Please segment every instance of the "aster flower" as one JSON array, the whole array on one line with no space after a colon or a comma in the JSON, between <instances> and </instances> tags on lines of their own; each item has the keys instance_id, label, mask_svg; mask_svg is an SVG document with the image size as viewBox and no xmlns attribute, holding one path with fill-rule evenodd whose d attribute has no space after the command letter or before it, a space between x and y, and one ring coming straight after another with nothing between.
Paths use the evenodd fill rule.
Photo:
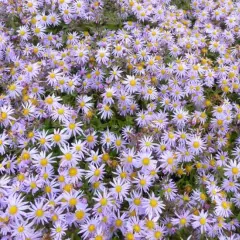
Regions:
<instances>
[{"instance_id":1,"label":"aster flower","mask_svg":"<svg viewBox=\"0 0 240 240\"><path fill-rule=\"evenodd\" d=\"M0 121L1 125L7 126L7 125L11 124L11 121L16 119L12 116L11 116L14 112L14 111L10 105L7 106L7 105L0 107Z\"/></svg>"},{"instance_id":2,"label":"aster flower","mask_svg":"<svg viewBox=\"0 0 240 240\"><path fill-rule=\"evenodd\" d=\"M102 48L101 48L97 51L96 58L96 59L98 63L101 63L105 65L108 63L109 59L109 54L108 49Z\"/></svg>"},{"instance_id":3,"label":"aster flower","mask_svg":"<svg viewBox=\"0 0 240 240\"><path fill-rule=\"evenodd\" d=\"M220 216L225 217L229 217L232 213L230 209L231 205L231 202L230 202L225 199L217 199L216 201L217 205L215 209L217 215Z\"/></svg>"},{"instance_id":4,"label":"aster flower","mask_svg":"<svg viewBox=\"0 0 240 240\"><path fill-rule=\"evenodd\" d=\"M139 87L139 80L133 76L127 75L127 79L122 83L126 85L127 92L128 90L131 93L136 93L138 91Z\"/></svg>"},{"instance_id":5,"label":"aster flower","mask_svg":"<svg viewBox=\"0 0 240 240\"><path fill-rule=\"evenodd\" d=\"M64 235L65 237L66 233L65 231L67 230L67 224L63 224L62 222L56 222L51 230L51 237L54 237L54 239L62 239Z\"/></svg>"},{"instance_id":6,"label":"aster flower","mask_svg":"<svg viewBox=\"0 0 240 240\"><path fill-rule=\"evenodd\" d=\"M28 209L28 203L23 201L24 200L21 195L15 194L16 195L12 195L8 202L8 206L6 211L7 211L9 217L15 219L20 219L20 220L24 217L26 213L26 209Z\"/></svg>"},{"instance_id":7,"label":"aster flower","mask_svg":"<svg viewBox=\"0 0 240 240\"><path fill-rule=\"evenodd\" d=\"M238 161L230 160L230 161L227 165L226 163L225 170L225 174L227 177L231 177L236 178L240 175L240 163L236 162Z\"/></svg>"},{"instance_id":8,"label":"aster flower","mask_svg":"<svg viewBox=\"0 0 240 240\"><path fill-rule=\"evenodd\" d=\"M198 136L193 136L190 138L189 139L187 143L191 151L196 154L201 153L205 148L205 144L203 140Z\"/></svg>"},{"instance_id":9,"label":"aster flower","mask_svg":"<svg viewBox=\"0 0 240 240\"><path fill-rule=\"evenodd\" d=\"M191 217L192 217L189 210L185 211L183 211L179 214L175 213L177 217L178 218L174 218L172 221L172 222L174 225L178 225L179 227L180 228L189 226L191 223Z\"/></svg>"},{"instance_id":10,"label":"aster flower","mask_svg":"<svg viewBox=\"0 0 240 240\"><path fill-rule=\"evenodd\" d=\"M162 213L162 209L164 209L165 205L161 202L159 197L157 197L152 193L153 194L149 195L149 198L147 198L143 199L143 208L145 209L146 215L147 213L150 217L151 218L153 216L158 216Z\"/></svg>"},{"instance_id":11,"label":"aster flower","mask_svg":"<svg viewBox=\"0 0 240 240\"><path fill-rule=\"evenodd\" d=\"M122 202L124 198L125 199L128 194L129 188L130 188L130 184L119 178L115 178L112 183L109 183L113 186L112 187L110 190L112 194L112 196L116 197L116 198L121 200Z\"/></svg>"},{"instance_id":12,"label":"aster flower","mask_svg":"<svg viewBox=\"0 0 240 240\"><path fill-rule=\"evenodd\" d=\"M202 210L199 215L200 216L198 216L193 215L192 217L192 221L193 219L192 225L194 229L196 228L200 228L201 233L203 233L207 231L209 228L210 230L210 221L208 217L208 213L203 211L204 210Z\"/></svg>"}]
</instances>

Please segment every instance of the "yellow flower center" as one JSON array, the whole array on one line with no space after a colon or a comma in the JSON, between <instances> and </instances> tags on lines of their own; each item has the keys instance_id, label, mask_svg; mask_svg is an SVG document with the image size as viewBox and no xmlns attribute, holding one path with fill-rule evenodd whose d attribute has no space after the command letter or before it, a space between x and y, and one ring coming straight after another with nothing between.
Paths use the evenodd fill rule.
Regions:
<instances>
[{"instance_id":1,"label":"yellow flower center","mask_svg":"<svg viewBox=\"0 0 240 240\"><path fill-rule=\"evenodd\" d=\"M86 141L90 143L94 141L94 137L92 135L88 135L90 136L87 136L86 140L88 140Z\"/></svg>"},{"instance_id":2,"label":"yellow flower center","mask_svg":"<svg viewBox=\"0 0 240 240\"><path fill-rule=\"evenodd\" d=\"M53 138L55 142L59 142L61 140L61 136L58 134L54 134Z\"/></svg>"},{"instance_id":3,"label":"yellow flower center","mask_svg":"<svg viewBox=\"0 0 240 240\"><path fill-rule=\"evenodd\" d=\"M71 153L67 153L64 155L66 160L69 161L72 159L72 154Z\"/></svg>"},{"instance_id":4,"label":"yellow flower center","mask_svg":"<svg viewBox=\"0 0 240 240\"><path fill-rule=\"evenodd\" d=\"M135 238L133 234L129 232L126 234L126 240L134 240Z\"/></svg>"},{"instance_id":5,"label":"yellow flower center","mask_svg":"<svg viewBox=\"0 0 240 240\"><path fill-rule=\"evenodd\" d=\"M145 179L141 179L140 181L140 185L143 186L146 184L146 180Z\"/></svg>"},{"instance_id":6,"label":"yellow flower center","mask_svg":"<svg viewBox=\"0 0 240 240\"><path fill-rule=\"evenodd\" d=\"M185 225L187 221L186 222L186 218L182 218L181 217L180 222L181 225Z\"/></svg>"},{"instance_id":7,"label":"yellow flower center","mask_svg":"<svg viewBox=\"0 0 240 240\"><path fill-rule=\"evenodd\" d=\"M205 225L206 223L206 218L200 218L199 222L200 222L201 225Z\"/></svg>"},{"instance_id":8,"label":"yellow flower center","mask_svg":"<svg viewBox=\"0 0 240 240\"><path fill-rule=\"evenodd\" d=\"M62 108L58 109L58 113L59 115L63 115L65 111L63 110L65 109Z\"/></svg>"},{"instance_id":9,"label":"yellow flower center","mask_svg":"<svg viewBox=\"0 0 240 240\"><path fill-rule=\"evenodd\" d=\"M48 162L48 159L44 158L40 160L40 165L44 166L43 167L47 166Z\"/></svg>"},{"instance_id":10,"label":"yellow flower center","mask_svg":"<svg viewBox=\"0 0 240 240\"><path fill-rule=\"evenodd\" d=\"M197 149L198 148L200 147L200 143L198 141L194 141L193 143L193 147Z\"/></svg>"},{"instance_id":11,"label":"yellow flower center","mask_svg":"<svg viewBox=\"0 0 240 240\"><path fill-rule=\"evenodd\" d=\"M130 80L130 86L133 86L131 87L136 86L136 80L132 79L134 80Z\"/></svg>"},{"instance_id":12,"label":"yellow flower center","mask_svg":"<svg viewBox=\"0 0 240 240\"><path fill-rule=\"evenodd\" d=\"M119 185L118 184L115 188L116 192L119 193L122 191L122 187Z\"/></svg>"},{"instance_id":13,"label":"yellow flower center","mask_svg":"<svg viewBox=\"0 0 240 240\"><path fill-rule=\"evenodd\" d=\"M36 182L31 182L30 185L31 188L33 189L37 187Z\"/></svg>"},{"instance_id":14,"label":"yellow flower center","mask_svg":"<svg viewBox=\"0 0 240 240\"><path fill-rule=\"evenodd\" d=\"M146 166L150 164L150 159L148 158L143 158L142 163L145 167Z\"/></svg>"},{"instance_id":15,"label":"yellow flower center","mask_svg":"<svg viewBox=\"0 0 240 240\"><path fill-rule=\"evenodd\" d=\"M95 231L96 227L94 226L96 225L90 224L88 228L88 231L91 232Z\"/></svg>"},{"instance_id":16,"label":"yellow flower center","mask_svg":"<svg viewBox=\"0 0 240 240\"><path fill-rule=\"evenodd\" d=\"M24 231L24 227L23 226L19 226L18 228L18 232L21 233Z\"/></svg>"},{"instance_id":17,"label":"yellow flower center","mask_svg":"<svg viewBox=\"0 0 240 240\"><path fill-rule=\"evenodd\" d=\"M2 112L1 115L1 117L4 121L8 116L6 112Z\"/></svg>"},{"instance_id":18,"label":"yellow flower center","mask_svg":"<svg viewBox=\"0 0 240 240\"><path fill-rule=\"evenodd\" d=\"M117 227L121 227L123 222L122 221L121 219L117 219L115 222L115 224Z\"/></svg>"},{"instance_id":19,"label":"yellow flower center","mask_svg":"<svg viewBox=\"0 0 240 240\"><path fill-rule=\"evenodd\" d=\"M16 205L12 205L11 207L10 205L9 212L10 215L15 215L18 211L18 207Z\"/></svg>"},{"instance_id":20,"label":"yellow flower center","mask_svg":"<svg viewBox=\"0 0 240 240\"><path fill-rule=\"evenodd\" d=\"M76 206L77 202L77 199L75 198L71 198L69 201L69 205L72 206Z\"/></svg>"},{"instance_id":21,"label":"yellow flower center","mask_svg":"<svg viewBox=\"0 0 240 240\"><path fill-rule=\"evenodd\" d=\"M108 202L106 198L102 198L100 201L100 203L102 206L106 206Z\"/></svg>"},{"instance_id":22,"label":"yellow flower center","mask_svg":"<svg viewBox=\"0 0 240 240\"><path fill-rule=\"evenodd\" d=\"M74 123L70 123L69 126L70 129L73 130L76 128L76 124Z\"/></svg>"},{"instance_id":23,"label":"yellow flower center","mask_svg":"<svg viewBox=\"0 0 240 240\"><path fill-rule=\"evenodd\" d=\"M40 144L43 145L46 143L46 139L45 138L41 138L39 141Z\"/></svg>"},{"instance_id":24,"label":"yellow flower center","mask_svg":"<svg viewBox=\"0 0 240 240\"><path fill-rule=\"evenodd\" d=\"M154 208L158 205L158 203L156 199L151 199L150 202L150 206Z\"/></svg>"},{"instance_id":25,"label":"yellow flower center","mask_svg":"<svg viewBox=\"0 0 240 240\"><path fill-rule=\"evenodd\" d=\"M77 220L80 220L84 218L85 214L86 213L82 210L78 210L75 212L75 216Z\"/></svg>"},{"instance_id":26,"label":"yellow flower center","mask_svg":"<svg viewBox=\"0 0 240 240\"><path fill-rule=\"evenodd\" d=\"M233 175L237 175L239 173L239 169L237 167L233 167L232 169L232 173Z\"/></svg>"},{"instance_id":27,"label":"yellow flower center","mask_svg":"<svg viewBox=\"0 0 240 240\"><path fill-rule=\"evenodd\" d=\"M167 163L170 165L172 165L174 160L171 156L170 158L167 159Z\"/></svg>"},{"instance_id":28,"label":"yellow flower center","mask_svg":"<svg viewBox=\"0 0 240 240\"><path fill-rule=\"evenodd\" d=\"M139 233L141 230L140 226L138 224L134 224L133 229L135 232Z\"/></svg>"},{"instance_id":29,"label":"yellow flower center","mask_svg":"<svg viewBox=\"0 0 240 240\"><path fill-rule=\"evenodd\" d=\"M98 234L95 238L95 240L103 240L103 236L99 235Z\"/></svg>"},{"instance_id":30,"label":"yellow flower center","mask_svg":"<svg viewBox=\"0 0 240 240\"><path fill-rule=\"evenodd\" d=\"M41 209L37 209L35 213L35 216L40 218L41 217L44 215L44 211Z\"/></svg>"},{"instance_id":31,"label":"yellow flower center","mask_svg":"<svg viewBox=\"0 0 240 240\"><path fill-rule=\"evenodd\" d=\"M157 239L162 237L162 233L163 232L157 231L154 233L154 237Z\"/></svg>"},{"instance_id":32,"label":"yellow flower center","mask_svg":"<svg viewBox=\"0 0 240 240\"><path fill-rule=\"evenodd\" d=\"M149 229L153 229L155 226L154 222L151 220L147 220L146 223L146 227Z\"/></svg>"},{"instance_id":33,"label":"yellow flower center","mask_svg":"<svg viewBox=\"0 0 240 240\"><path fill-rule=\"evenodd\" d=\"M69 176L73 177L76 176L78 172L76 168L72 167L69 169Z\"/></svg>"},{"instance_id":34,"label":"yellow flower center","mask_svg":"<svg viewBox=\"0 0 240 240\"><path fill-rule=\"evenodd\" d=\"M57 227L56 230L57 233L59 233L63 230L62 229L61 227Z\"/></svg>"},{"instance_id":35,"label":"yellow flower center","mask_svg":"<svg viewBox=\"0 0 240 240\"><path fill-rule=\"evenodd\" d=\"M223 201L221 205L224 209L228 209L229 207L229 203L225 201Z\"/></svg>"}]
</instances>

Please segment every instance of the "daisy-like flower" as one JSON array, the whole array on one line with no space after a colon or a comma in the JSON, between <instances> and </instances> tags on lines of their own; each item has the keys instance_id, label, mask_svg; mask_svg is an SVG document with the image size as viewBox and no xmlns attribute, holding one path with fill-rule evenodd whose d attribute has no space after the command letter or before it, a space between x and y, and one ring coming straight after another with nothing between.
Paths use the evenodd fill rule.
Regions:
<instances>
[{"instance_id":1,"label":"daisy-like flower","mask_svg":"<svg viewBox=\"0 0 240 240\"><path fill-rule=\"evenodd\" d=\"M74 214L74 218L73 221L81 222L81 223L85 221L85 219L87 219L89 215L88 211L92 210L89 208L87 208L86 204L79 204L76 206L77 208Z\"/></svg>"},{"instance_id":2,"label":"daisy-like flower","mask_svg":"<svg viewBox=\"0 0 240 240\"><path fill-rule=\"evenodd\" d=\"M156 146L155 142L154 144L153 142L153 138L152 136L146 137L148 136L143 136L143 140L142 138L139 142L140 142L140 147L142 152L146 152L144 151L148 152L153 150Z\"/></svg>"},{"instance_id":3,"label":"daisy-like flower","mask_svg":"<svg viewBox=\"0 0 240 240\"><path fill-rule=\"evenodd\" d=\"M103 103L109 104L113 104L114 102L113 98L116 92L114 88L107 88L106 90L105 88L105 93L102 94L103 99Z\"/></svg>"},{"instance_id":4,"label":"daisy-like flower","mask_svg":"<svg viewBox=\"0 0 240 240\"><path fill-rule=\"evenodd\" d=\"M57 121L63 122L70 121L71 115L71 110L67 107L63 105L59 106L53 109L52 113L52 117L53 121L59 120Z\"/></svg>"},{"instance_id":5,"label":"daisy-like flower","mask_svg":"<svg viewBox=\"0 0 240 240\"><path fill-rule=\"evenodd\" d=\"M177 188L175 183L171 180L169 182L164 184L163 188L164 192L164 197L165 195L166 199L171 201L171 200L175 199L177 191Z\"/></svg>"},{"instance_id":6,"label":"daisy-like flower","mask_svg":"<svg viewBox=\"0 0 240 240\"><path fill-rule=\"evenodd\" d=\"M65 191L65 192L61 194L58 198L59 200L63 199L65 200L64 202L63 200L61 204L63 208L68 208L66 209L72 208L76 208L80 202L80 201L82 197L83 196L81 191L71 191L69 192Z\"/></svg>"},{"instance_id":7,"label":"daisy-like flower","mask_svg":"<svg viewBox=\"0 0 240 240\"><path fill-rule=\"evenodd\" d=\"M12 116L11 116L14 112L14 111L10 105L6 105L2 107L0 107L0 124L5 126L5 127L9 125L10 124L12 123L10 122L16 119Z\"/></svg>"},{"instance_id":8,"label":"daisy-like flower","mask_svg":"<svg viewBox=\"0 0 240 240\"><path fill-rule=\"evenodd\" d=\"M139 211L142 212L141 209L142 211L142 204L143 198L141 192L134 191L130 193L130 197L126 199L129 203L129 209L131 212L134 211L138 213Z\"/></svg>"},{"instance_id":9,"label":"daisy-like flower","mask_svg":"<svg viewBox=\"0 0 240 240\"><path fill-rule=\"evenodd\" d=\"M187 211L183 211L179 214L175 213L175 214L177 217L178 218L174 218L173 217L172 222L174 225L178 225L180 227L178 228L187 227L191 224L191 217L192 217L189 210L185 210Z\"/></svg>"},{"instance_id":10,"label":"daisy-like flower","mask_svg":"<svg viewBox=\"0 0 240 240\"><path fill-rule=\"evenodd\" d=\"M89 52L86 47L82 46L81 46L76 50L75 54L77 63L81 64L85 64L89 59Z\"/></svg>"},{"instance_id":11,"label":"daisy-like flower","mask_svg":"<svg viewBox=\"0 0 240 240\"><path fill-rule=\"evenodd\" d=\"M106 65L108 63L110 54L109 55L108 49L104 48L100 48L97 52L96 57L96 59L99 64L103 64Z\"/></svg>"},{"instance_id":12,"label":"daisy-like flower","mask_svg":"<svg viewBox=\"0 0 240 240\"><path fill-rule=\"evenodd\" d=\"M62 70L58 69L55 69L53 70L48 73L47 80L49 84L53 86L54 84L55 86L60 79L62 74L60 71Z\"/></svg>"},{"instance_id":13,"label":"daisy-like flower","mask_svg":"<svg viewBox=\"0 0 240 240\"><path fill-rule=\"evenodd\" d=\"M132 149L127 149L126 151L122 151L120 159L121 163L123 166L124 167L130 168L131 169L135 164L136 158L135 151L132 147Z\"/></svg>"},{"instance_id":14,"label":"daisy-like flower","mask_svg":"<svg viewBox=\"0 0 240 240\"><path fill-rule=\"evenodd\" d=\"M101 118L105 120L106 119L108 119L112 117L113 116L113 112L110 107L111 106L107 104L103 104L100 109L99 114L101 114Z\"/></svg>"},{"instance_id":15,"label":"daisy-like flower","mask_svg":"<svg viewBox=\"0 0 240 240\"><path fill-rule=\"evenodd\" d=\"M224 172L225 176L226 176L230 178L235 178L235 179L239 177L240 175L240 163L238 161L230 160L229 163L226 164L224 170L226 171Z\"/></svg>"},{"instance_id":16,"label":"daisy-like flower","mask_svg":"<svg viewBox=\"0 0 240 240\"><path fill-rule=\"evenodd\" d=\"M134 185L135 183L136 185L137 190L147 192L149 188L152 184L152 177L148 175L143 175L139 173L137 179L136 177L133 181Z\"/></svg>"},{"instance_id":17,"label":"daisy-like flower","mask_svg":"<svg viewBox=\"0 0 240 240\"><path fill-rule=\"evenodd\" d=\"M192 136L188 139L187 144L189 147L191 152L195 153L193 154L198 154L203 152L204 151L206 147L205 146L205 142L198 136Z\"/></svg>"},{"instance_id":18,"label":"daisy-like flower","mask_svg":"<svg viewBox=\"0 0 240 240\"><path fill-rule=\"evenodd\" d=\"M47 222L47 206L43 199L38 199L40 200L35 200L35 204L32 204L31 202L30 212L28 214L29 219L32 219L36 224L41 223L43 224Z\"/></svg>"},{"instance_id":19,"label":"daisy-like flower","mask_svg":"<svg viewBox=\"0 0 240 240\"><path fill-rule=\"evenodd\" d=\"M51 228L51 237L52 237L57 240L61 240L66 234L66 230L68 229L67 224L62 223L64 222L57 221L57 222L53 224L53 228Z\"/></svg>"},{"instance_id":20,"label":"daisy-like flower","mask_svg":"<svg viewBox=\"0 0 240 240\"><path fill-rule=\"evenodd\" d=\"M68 137L65 132L64 130L56 129L54 129L54 133L51 136L52 141L51 145L54 146L56 145L61 146L65 145L67 142Z\"/></svg>"},{"instance_id":21,"label":"daisy-like flower","mask_svg":"<svg viewBox=\"0 0 240 240\"><path fill-rule=\"evenodd\" d=\"M46 168L52 166L52 165L55 161L53 160L56 158L52 157L52 153L51 153L47 155L48 154L44 151L41 151L40 153L33 156L33 164L38 168Z\"/></svg>"},{"instance_id":22,"label":"daisy-like flower","mask_svg":"<svg viewBox=\"0 0 240 240\"><path fill-rule=\"evenodd\" d=\"M194 215L192 215L192 221L193 219L192 225L194 229L199 228L202 234L208 230L210 230L211 226L210 225L210 219L208 217L208 213L203 211L202 209L198 216Z\"/></svg>"},{"instance_id":23,"label":"daisy-like flower","mask_svg":"<svg viewBox=\"0 0 240 240\"><path fill-rule=\"evenodd\" d=\"M12 98L16 98L16 97L21 95L21 92L23 88L20 84L12 83L14 84L9 85L8 90L8 95Z\"/></svg>"},{"instance_id":24,"label":"daisy-like flower","mask_svg":"<svg viewBox=\"0 0 240 240\"><path fill-rule=\"evenodd\" d=\"M164 226L159 226L155 227L154 231L152 231L150 232L150 236L147 234L146 238L150 240L151 239L155 240L159 240L164 239L164 238L166 231Z\"/></svg>"},{"instance_id":25,"label":"daisy-like flower","mask_svg":"<svg viewBox=\"0 0 240 240\"><path fill-rule=\"evenodd\" d=\"M45 35L46 27L45 27L42 25L35 25L35 26L32 30L34 34L35 35L40 38L43 38Z\"/></svg>"},{"instance_id":26,"label":"daisy-like flower","mask_svg":"<svg viewBox=\"0 0 240 240\"><path fill-rule=\"evenodd\" d=\"M99 192L99 190L96 194L96 198L95 196L93 199L96 203L94 207L96 209L100 208L99 207L106 210L106 211L111 209L110 208L113 206L113 198L111 193L109 192L104 188L103 192Z\"/></svg>"},{"instance_id":27,"label":"daisy-like flower","mask_svg":"<svg viewBox=\"0 0 240 240\"><path fill-rule=\"evenodd\" d=\"M189 117L188 114L188 112L183 110L182 108L177 108L179 109L175 109L177 110L175 111L173 120L179 128L180 127L181 127L185 125Z\"/></svg>"},{"instance_id":28,"label":"daisy-like flower","mask_svg":"<svg viewBox=\"0 0 240 240\"><path fill-rule=\"evenodd\" d=\"M164 210L165 205L160 199L160 197L156 197L153 192L150 196L149 194L149 198L144 198L143 201L143 207L145 210L146 214L148 214L150 218L154 216L159 216L162 212L163 208Z\"/></svg>"},{"instance_id":29,"label":"daisy-like flower","mask_svg":"<svg viewBox=\"0 0 240 240\"><path fill-rule=\"evenodd\" d=\"M76 166L79 161L80 161L80 157L78 153L71 148L70 147L69 145L63 145L60 149L63 154L63 155L60 156L61 160L61 166L65 167Z\"/></svg>"},{"instance_id":30,"label":"daisy-like flower","mask_svg":"<svg viewBox=\"0 0 240 240\"><path fill-rule=\"evenodd\" d=\"M97 143L97 136L95 130L94 132L87 134L85 134L86 141L86 145L90 148L92 148L90 149L94 148Z\"/></svg>"},{"instance_id":31,"label":"daisy-like flower","mask_svg":"<svg viewBox=\"0 0 240 240\"><path fill-rule=\"evenodd\" d=\"M140 152L138 155L137 162L136 160L135 167L140 167L145 170L145 169L149 169L153 168L156 164L156 160L153 159L151 152Z\"/></svg>"},{"instance_id":32,"label":"daisy-like flower","mask_svg":"<svg viewBox=\"0 0 240 240\"><path fill-rule=\"evenodd\" d=\"M61 98L60 97L56 97L53 95L51 96L47 96L44 100L44 102L47 108L51 110L54 108L56 108L60 106L61 106L59 102L61 101Z\"/></svg>"},{"instance_id":33,"label":"daisy-like flower","mask_svg":"<svg viewBox=\"0 0 240 240\"><path fill-rule=\"evenodd\" d=\"M7 212L9 217L15 219L19 219L21 220L26 215L26 211L29 207L27 203L27 202L22 201L25 200L20 196L22 195L14 194L9 199L7 203L7 208L6 212Z\"/></svg>"},{"instance_id":34,"label":"daisy-like flower","mask_svg":"<svg viewBox=\"0 0 240 240\"><path fill-rule=\"evenodd\" d=\"M42 180L38 179L38 176L30 176L26 181L25 183L24 181L24 184L26 188L26 192L29 192L36 193L42 185Z\"/></svg>"},{"instance_id":35,"label":"daisy-like flower","mask_svg":"<svg viewBox=\"0 0 240 240\"><path fill-rule=\"evenodd\" d=\"M26 238L30 238L31 239L33 231L32 230L33 223L28 223L25 221L20 221L18 220L11 224L13 225L11 226L13 230L12 235L13 236L16 238L22 239Z\"/></svg>"},{"instance_id":36,"label":"daisy-like flower","mask_svg":"<svg viewBox=\"0 0 240 240\"><path fill-rule=\"evenodd\" d=\"M115 199L119 199L121 201L127 197L130 186L131 185L127 182L119 178L115 178L114 177L113 182L110 183L112 187L110 190L110 192L113 194L111 195L117 198Z\"/></svg>"},{"instance_id":37,"label":"daisy-like flower","mask_svg":"<svg viewBox=\"0 0 240 240\"><path fill-rule=\"evenodd\" d=\"M6 148L9 144L10 146L11 141L8 139L8 135L4 132L1 134L0 135L0 155L1 155L5 154L6 150Z\"/></svg>"},{"instance_id":38,"label":"daisy-like flower","mask_svg":"<svg viewBox=\"0 0 240 240\"><path fill-rule=\"evenodd\" d=\"M139 89L139 79L138 79L134 76L127 75L127 77L125 81L123 81L123 84L127 85L126 86L127 91L130 93L136 93Z\"/></svg>"},{"instance_id":39,"label":"daisy-like flower","mask_svg":"<svg viewBox=\"0 0 240 240\"><path fill-rule=\"evenodd\" d=\"M176 156L173 152L166 150L168 151L166 151L162 154L160 159L158 160L161 162L160 167L165 171L170 173L174 171L176 167L177 161Z\"/></svg>"},{"instance_id":40,"label":"daisy-like flower","mask_svg":"<svg viewBox=\"0 0 240 240\"><path fill-rule=\"evenodd\" d=\"M119 80L123 71L120 70L118 66L116 66L112 67L112 70L110 71L110 75L109 80L111 81L115 80Z\"/></svg>"},{"instance_id":41,"label":"daisy-like flower","mask_svg":"<svg viewBox=\"0 0 240 240\"><path fill-rule=\"evenodd\" d=\"M179 62L181 63L177 63L175 67L175 69L176 75L182 77L186 75L188 69L187 65L183 62Z\"/></svg>"},{"instance_id":42,"label":"daisy-like flower","mask_svg":"<svg viewBox=\"0 0 240 240\"><path fill-rule=\"evenodd\" d=\"M216 213L218 216L227 217L227 218L231 216L229 215L232 215L232 213L230 209L231 205L231 202L230 202L225 199L217 199L216 202L217 205L215 209Z\"/></svg>"},{"instance_id":43,"label":"daisy-like flower","mask_svg":"<svg viewBox=\"0 0 240 240\"><path fill-rule=\"evenodd\" d=\"M89 102L90 101L92 100L92 97L91 97L85 95L78 97L78 99L77 100L79 105L78 105L80 110L81 110L85 113L87 113L89 110L90 109L93 107L93 103Z\"/></svg>"},{"instance_id":44,"label":"daisy-like flower","mask_svg":"<svg viewBox=\"0 0 240 240\"><path fill-rule=\"evenodd\" d=\"M103 164L99 167L92 164L89 165L90 170L86 170L86 178L90 180L88 181L91 183L101 180L102 180L105 173L105 164Z\"/></svg>"},{"instance_id":45,"label":"daisy-like flower","mask_svg":"<svg viewBox=\"0 0 240 240\"><path fill-rule=\"evenodd\" d=\"M95 151L92 150L88 153L87 154L89 157L86 158L87 163L88 162L92 162L96 164L98 164L102 161L101 160L102 155L100 153L99 155L99 150Z\"/></svg>"},{"instance_id":46,"label":"daisy-like flower","mask_svg":"<svg viewBox=\"0 0 240 240\"><path fill-rule=\"evenodd\" d=\"M41 130L43 131L37 133L36 139L40 148L44 150L48 150L51 149L51 137L50 133L48 136L48 132L44 130Z\"/></svg>"},{"instance_id":47,"label":"daisy-like flower","mask_svg":"<svg viewBox=\"0 0 240 240\"><path fill-rule=\"evenodd\" d=\"M234 197L232 198L231 199L231 200L239 209L240 205L240 193L236 193Z\"/></svg>"},{"instance_id":48,"label":"daisy-like flower","mask_svg":"<svg viewBox=\"0 0 240 240\"><path fill-rule=\"evenodd\" d=\"M65 128L64 129L66 133L67 134L71 136L74 135L74 136L83 134L82 128L81 127L83 124L81 122L67 121L64 124Z\"/></svg>"},{"instance_id":49,"label":"daisy-like flower","mask_svg":"<svg viewBox=\"0 0 240 240\"><path fill-rule=\"evenodd\" d=\"M23 109L22 108L22 113L24 117L29 119L29 118L34 116L35 108L34 104L33 106L31 102L27 102L27 103L22 105Z\"/></svg>"},{"instance_id":50,"label":"daisy-like flower","mask_svg":"<svg viewBox=\"0 0 240 240\"><path fill-rule=\"evenodd\" d=\"M78 153L79 157L82 159L87 152L86 149L87 151L85 144L86 143L80 140L73 142L71 145L72 150Z\"/></svg>"},{"instance_id":51,"label":"daisy-like flower","mask_svg":"<svg viewBox=\"0 0 240 240\"><path fill-rule=\"evenodd\" d=\"M26 42L28 40L30 36L29 32L29 28L28 30L27 26L20 26L18 31L17 31L21 39L25 40Z\"/></svg>"},{"instance_id":52,"label":"daisy-like flower","mask_svg":"<svg viewBox=\"0 0 240 240\"><path fill-rule=\"evenodd\" d=\"M81 233L83 238L86 239L90 238L88 237L93 237L93 235L96 231L97 227L99 224L99 220L92 218L94 219L87 219L85 223L83 224L81 224L80 229L80 233Z\"/></svg>"}]
</instances>

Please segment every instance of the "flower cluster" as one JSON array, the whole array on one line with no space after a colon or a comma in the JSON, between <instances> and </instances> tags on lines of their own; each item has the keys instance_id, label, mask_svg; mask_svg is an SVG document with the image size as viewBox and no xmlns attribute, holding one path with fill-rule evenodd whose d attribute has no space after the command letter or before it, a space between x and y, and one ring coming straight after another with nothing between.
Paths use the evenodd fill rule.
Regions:
<instances>
[{"instance_id":1,"label":"flower cluster","mask_svg":"<svg viewBox=\"0 0 240 240\"><path fill-rule=\"evenodd\" d=\"M186 10L179 9L168 0L51 0L0 0L0 214L0 236L1 240L74 239L99 240L122 239L132 240L183 239L240 239L239 225L240 197L240 140L239 136L240 110L240 71L240 2L229 0L192 0ZM116 21L111 24L111 13Z\"/></svg>"}]
</instances>

